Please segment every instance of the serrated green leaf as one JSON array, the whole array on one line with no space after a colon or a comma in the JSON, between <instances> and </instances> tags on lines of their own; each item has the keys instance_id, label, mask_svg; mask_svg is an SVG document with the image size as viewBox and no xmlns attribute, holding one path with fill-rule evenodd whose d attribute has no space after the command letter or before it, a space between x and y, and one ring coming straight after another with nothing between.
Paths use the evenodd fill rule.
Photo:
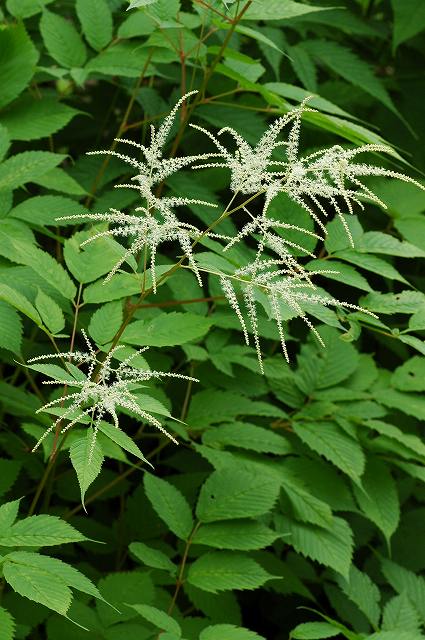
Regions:
<instances>
[{"instance_id":1,"label":"serrated green leaf","mask_svg":"<svg viewBox=\"0 0 425 640\"><path fill-rule=\"evenodd\" d=\"M352 266L336 260L327 260L317 259L307 263L306 268L310 270L316 270L321 269L325 271L328 270L334 270L338 273L324 273L322 276L355 287L364 291L373 291L367 280L355 269ZM340 253L336 252L335 256L338 257Z\"/></svg>"},{"instance_id":2,"label":"serrated green leaf","mask_svg":"<svg viewBox=\"0 0 425 640\"><path fill-rule=\"evenodd\" d=\"M40 22L40 31L47 50L53 59L61 65L67 68L82 67L86 60L86 50L82 40L72 23L59 15L44 9Z\"/></svg>"},{"instance_id":3,"label":"serrated green leaf","mask_svg":"<svg viewBox=\"0 0 425 640\"><path fill-rule=\"evenodd\" d=\"M406 290L396 294L392 293L384 293L374 292L367 295L360 300L361 305L370 310L380 314L415 313L421 305L425 304L425 297L423 293L419 291L410 291Z\"/></svg>"},{"instance_id":4,"label":"serrated green leaf","mask_svg":"<svg viewBox=\"0 0 425 640\"><path fill-rule=\"evenodd\" d=\"M305 444L307 444L311 449L331 462L345 473L356 482L359 483L365 464L365 457L361 447L355 440L347 435L334 423L322 421L316 423L310 422L304 422L293 421L293 428L295 432Z\"/></svg>"},{"instance_id":5,"label":"serrated green leaf","mask_svg":"<svg viewBox=\"0 0 425 640\"><path fill-rule=\"evenodd\" d=\"M56 302L41 289L39 287L35 301L36 308L39 313L44 325L45 325L53 335L61 332L65 326L65 319L62 310Z\"/></svg>"},{"instance_id":6,"label":"serrated green leaf","mask_svg":"<svg viewBox=\"0 0 425 640\"><path fill-rule=\"evenodd\" d=\"M208 318L189 313L170 312L170 313L160 315L148 322L142 320L131 323L124 332L121 339L124 343L140 346L169 346L180 345L193 340L197 340L203 337L208 331L213 322Z\"/></svg>"},{"instance_id":7,"label":"serrated green leaf","mask_svg":"<svg viewBox=\"0 0 425 640\"><path fill-rule=\"evenodd\" d=\"M386 603L383 613L382 626L383 631L388 631L398 629L400 630L418 632L420 629L421 624L418 613L414 606L407 595L407 593L403 591L400 595L395 596Z\"/></svg>"},{"instance_id":8,"label":"serrated green leaf","mask_svg":"<svg viewBox=\"0 0 425 640\"><path fill-rule=\"evenodd\" d=\"M290 634L290 639L297 640L321 640L321 639L334 637L340 634L340 629L326 622L311 622L307 623L303 623L297 626Z\"/></svg>"},{"instance_id":9,"label":"serrated green leaf","mask_svg":"<svg viewBox=\"0 0 425 640\"><path fill-rule=\"evenodd\" d=\"M0 347L11 351L15 354L19 356L21 352L22 338L22 322L16 310L8 303L0 301L0 324L1 328L0 339Z\"/></svg>"},{"instance_id":10,"label":"serrated green leaf","mask_svg":"<svg viewBox=\"0 0 425 640\"><path fill-rule=\"evenodd\" d=\"M424 257L425 252L409 242L401 241L392 235L376 231L369 231L363 234L356 246L356 250L362 252L383 254L408 258Z\"/></svg>"},{"instance_id":11,"label":"serrated green leaf","mask_svg":"<svg viewBox=\"0 0 425 640\"><path fill-rule=\"evenodd\" d=\"M62 216L82 214L86 212L85 208L73 200L60 196L46 195L48 196L37 196L27 199L20 203L9 212L9 217L18 219L27 222L31 225L40 226L62 226L74 223L71 221L60 221L55 219Z\"/></svg>"},{"instance_id":12,"label":"serrated green leaf","mask_svg":"<svg viewBox=\"0 0 425 640\"><path fill-rule=\"evenodd\" d=\"M225 637L228 640L265 640L263 636L258 635L258 634L245 628L239 627L229 624L218 624L209 626L202 630L198 640L224 640Z\"/></svg>"},{"instance_id":13,"label":"serrated green leaf","mask_svg":"<svg viewBox=\"0 0 425 640\"><path fill-rule=\"evenodd\" d=\"M417 4L414 0L391 0L394 17L393 44L394 51L401 43L411 38L420 32L425 28L425 7L422 3Z\"/></svg>"},{"instance_id":14,"label":"serrated green leaf","mask_svg":"<svg viewBox=\"0 0 425 640\"><path fill-rule=\"evenodd\" d=\"M210 475L202 487L196 509L196 513L199 520L205 523L236 518L253 517L267 513L273 506L278 496L280 488L279 482L273 477L262 477L254 472L250 473L241 469L229 469L216 470Z\"/></svg>"},{"instance_id":15,"label":"serrated green leaf","mask_svg":"<svg viewBox=\"0 0 425 640\"><path fill-rule=\"evenodd\" d=\"M353 249L349 248L342 251L337 251L333 254L335 257L340 258L370 272L378 274L389 279L407 283L404 277L388 262L376 256L359 252Z\"/></svg>"},{"instance_id":16,"label":"serrated green leaf","mask_svg":"<svg viewBox=\"0 0 425 640\"><path fill-rule=\"evenodd\" d=\"M191 510L186 500L179 490L167 481L146 472L144 479L144 485L146 494L154 509L158 515L166 524L173 533L182 540L187 540L193 528L193 520Z\"/></svg>"},{"instance_id":17,"label":"serrated green leaf","mask_svg":"<svg viewBox=\"0 0 425 640\"><path fill-rule=\"evenodd\" d=\"M414 356L396 368L391 378L391 384L397 389L401 391L425 391L425 357L418 356Z\"/></svg>"},{"instance_id":18,"label":"serrated green leaf","mask_svg":"<svg viewBox=\"0 0 425 640\"><path fill-rule=\"evenodd\" d=\"M39 54L28 35L23 24L9 24L0 31L0 85L2 88L0 99L0 109L8 104L18 96L25 88L29 83L34 73Z\"/></svg>"},{"instance_id":19,"label":"serrated green leaf","mask_svg":"<svg viewBox=\"0 0 425 640\"><path fill-rule=\"evenodd\" d=\"M12 526L16 519L18 514L20 503L20 499L16 500L5 503L0 506L0 532L6 531Z\"/></svg>"},{"instance_id":20,"label":"serrated green leaf","mask_svg":"<svg viewBox=\"0 0 425 640\"><path fill-rule=\"evenodd\" d=\"M14 640L15 636L15 622L11 614L7 610L0 606L0 640Z\"/></svg>"},{"instance_id":21,"label":"serrated green leaf","mask_svg":"<svg viewBox=\"0 0 425 640\"><path fill-rule=\"evenodd\" d=\"M58 191L58 192L72 195L81 196L86 195L86 191L82 188L80 184L65 171L62 168L56 167L33 180L37 184L49 190Z\"/></svg>"},{"instance_id":22,"label":"serrated green leaf","mask_svg":"<svg viewBox=\"0 0 425 640\"><path fill-rule=\"evenodd\" d=\"M52 97L48 96L38 99L24 95L3 111L1 116L2 124L8 128L11 139L16 140L35 140L46 137L57 132L68 124L74 116L78 114L78 111Z\"/></svg>"},{"instance_id":23,"label":"serrated green leaf","mask_svg":"<svg viewBox=\"0 0 425 640\"><path fill-rule=\"evenodd\" d=\"M80 488L82 505L85 509L85 495L88 488L100 473L104 458L102 449L97 439L93 443L93 432L92 428L88 428L85 436L73 442L70 449L70 458L73 466L76 472Z\"/></svg>"},{"instance_id":24,"label":"serrated green leaf","mask_svg":"<svg viewBox=\"0 0 425 640\"><path fill-rule=\"evenodd\" d=\"M348 577L353 551L353 534L347 522L340 518L334 517L332 529L323 529L316 526L296 522L285 516L276 516L276 529L287 536L286 540L298 553L333 569L344 576Z\"/></svg>"},{"instance_id":25,"label":"serrated green leaf","mask_svg":"<svg viewBox=\"0 0 425 640\"><path fill-rule=\"evenodd\" d=\"M8 528L3 528L0 532L0 545L5 546L53 546L62 544L85 541L87 538L68 523L55 516L42 514L37 516L32 516L16 522Z\"/></svg>"},{"instance_id":26,"label":"serrated green leaf","mask_svg":"<svg viewBox=\"0 0 425 640\"><path fill-rule=\"evenodd\" d=\"M157 569L161 569L173 574L176 572L176 567L166 554L159 550L151 547L141 542L134 542L129 545L130 552L139 560L146 565Z\"/></svg>"},{"instance_id":27,"label":"serrated green leaf","mask_svg":"<svg viewBox=\"0 0 425 640\"><path fill-rule=\"evenodd\" d=\"M279 0L267 0L267 5L261 0L253 0L252 4L245 13L243 17L244 20L283 20L308 14L317 11L322 11L326 9L325 7L315 7L291 0L287 0L283 3Z\"/></svg>"},{"instance_id":28,"label":"serrated green leaf","mask_svg":"<svg viewBox=\"0 0 425 640\"><path fill-rule=\"evenodd\" d=\"M187 577L189 583L205 591L216 593L220 591L233 590L255 589L261 586L270 579L274 577L263 569L256 561L244 555L230 552L210 552L200 557L190 566Z\"/></svg>"},{"instance_id":29,"label":"serrated green leaf","mask_svg":"<svg viewBox=\"0 0 425 640\"><path fill-rule=\"evenodd\" d=\"M238 520L240 521L215 522L204 524L197 530L193 539L193 544L201 544L219 549L240 550L246 551L264 548L272 544L280 535L259 522L247 520Z\"/></svg>"},{"instance_id":30,"label":"serrated green leaf","mask_svg":"<svg viewBox=\"0 0 425 640\"><path fill-rule=\"evenodd\" d=\"M109 6L105 0L93 0L88 3L84 0L77 0L76 5L76 9L78 17L82 26L84 35L89 43L95 50L99 51L105 47L112 40L113 28L112 12Z\"/></svg>"},{"instance_id":31,"label":"serrated green leaf","mask_svg":"<svg viewBox=\"0 0 425 640\"><path fill-rule=\"evenodd\" d=\"M114 301L106 304L98 308L91 317L88 329L90 335L98 345L102 345L112 341L119 329L123 320L123 314L122 303L119 301Z\"/></svg>"},{"instance_id":32,"label":"serrated green leaf","mask_svg":"<svg viewBox=\"0 0 425 640\"><path fill-rule=\"evenodd\" d=\"M0 165L0 190L9 189L16 189L24 184L35 180L62 162L65 156L61 154L57 154L45 151L25 151L9 158Z\"/></svg>"},{"instance_id":33,"label":"serrated green leaf","mask_svg":"<svg viewBox=\"0 0 425 640\"><path fill-rule=\"evenodd\" d=\"M0 459L0 497L6 493L12 487L16 480L18 476L19 472L21 468L21 462L17 460Z\"/></svg>"},{"instance_id":34,"label":"serrated green leaf","mask_svg":"<svg viewBox=\"0 0 425 640\"><path fill-rule=\"evenodd\" d=\"M33 306L27 299L27 298L11 287L7 285L0 283L0 300L6 302L28 317L40 327L42 323L39 314Z\"/></svg>"},{"instance_id":35,"label":"serrated green leaf","mask_svg":"<svg viewBox=\"0 0 425 640\"><path fill-rule=\"evenodd\" d=\"M150 465L135 442L123 431L108 423L100 420L99 426L99 430L106 436L126 451L130 453L146 463L146 464Z\"/></svg>"},{"instance_id":36,"label":"serrated green leaf","mask_svg":"<svg viewBox=\"0 0 425 640\"><path fill-rule=\"evenodd\" d=\"M202 439L204 444L211 446L225 446L227 445L259 452L270 453L281 455L286 455L292 451L291 446L287 439L270 430L250 424L235 421L231 423L222 425L206 431L203 435Z\"/></svg>"},{"instance_id":37,"label":"serrated green leaf","mask_svg":"<svg viewBox=\"0 0 425 640\"><path fill-rule=\"evenodd\" d=\"M163 611L150 605L142 604L134 604L130 607L133 609L157 628L162 631L167 631L176 635L179 639L181 636L181 627L173 618Z\"/></svg>"},{"instance_id":38,"label":"serrated green leaf","mask_svg":"<svg viewBox=\"0 0 425 640\"><path fill-rule=\"evenodd\" d=\"M379 402L388 407L399 410L406 414L425 421L425 399L422 394L416 393L404 393L392 388L386 388L384 389L377 389L375 399Z\"/></svg>"},{"instance_id":39,"label":"serrated green leaf","mask_svg":"<svg viewBox=\"0 0 425 640\"><path fill-rule=\"evenodd\" d=\"M354 492L358 503L364 515L376 525L381 530L388 544L392 535L398 527L400 516L400 508L399 499L395 483L387 466L379 460L369 457L365 472L362 478L362 484L363 490L354 485Z\"/></svg>"},{"instance_id":40,"label":"serrated green leaf","mask_svg":"<svg viewBox=\"0 0 425 640\"><path fill-rule=\"evenodd\" d=\"M415 607L419 614L423 624L425 621L425 581L423 577L415 574L407 569L386 558L381 558L381 566L383 575L388 582L398 594L405 594Z\"/></svg>"},{"instance_id":41,"label":"serrated green leaf","mask_svg":"<svg viewBox=\"0 0 425 640\"><path fill-rule=\"evenodd\" d=\"M348 579L338 576L337 581L339 585L348 598L357 605L360 610L367 618L375 629L378 625L380 617L380 609L379 602L381 597L379 590L366 573L361 572L352 564Z\"/></svg>"}]
</instances>

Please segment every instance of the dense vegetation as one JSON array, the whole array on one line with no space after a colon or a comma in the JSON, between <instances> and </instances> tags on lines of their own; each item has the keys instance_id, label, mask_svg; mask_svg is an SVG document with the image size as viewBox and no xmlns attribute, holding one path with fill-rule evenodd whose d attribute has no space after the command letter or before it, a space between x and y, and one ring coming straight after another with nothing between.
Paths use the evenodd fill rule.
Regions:
<instances>
[{"instance_id":1,"label":"dense vegetation","mask_svg":"<svg viewBox=\"0 0 425 640\"><path fill-rule=\"evenodd\" d=\"M6 0L0 8L0 640L180 640L313 640L323 638L415 640L425 637L425 465L422 431L425 418L424 172L425 4L417 0L63 0Z\"/></svg>"}]
</instances>

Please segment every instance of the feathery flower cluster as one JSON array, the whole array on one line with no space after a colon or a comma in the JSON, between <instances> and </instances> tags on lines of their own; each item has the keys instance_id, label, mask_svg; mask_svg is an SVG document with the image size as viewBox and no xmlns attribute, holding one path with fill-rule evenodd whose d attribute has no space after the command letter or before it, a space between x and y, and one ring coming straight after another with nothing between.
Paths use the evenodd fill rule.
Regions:
<instances>
[{"instance_id":1,"label":"feathery flower cluster","mask_svg":"<svg viewBox=\"0 0 425 640\"><path fill-rule=\"evenodd\" d=\"M118 345L109 351L104 360L100 361L97 357L96 352L83 329L82 334L87 346L87 351L74 351L43 355L28 360L29 364L52 359L66 359L79 365L88 365L86 377L82 380L77 380L70 375L69 379L55 378L43 382L43 384L65 386L78 389L77 391L60 397L47 403L37 410L38 413L53 407L58 407L70 401L62 414L50 426L36 444L33 451L37 449L50 432L54 431L65 419L70 421L61 430L62 435L86 416L91 416L91 423L94 428L89 460L91 460L100 423L107 414L111 416L115 427L120 428L117 412L119 408L127 409L144 421L154 426L177 444L175 439L161 424L156 418L139 406L136 395L131 391L139 384L149 380L170 377L198 382L197 379L180 374L138 368L131 366L131 361L138 355L144 352L147 348L136 351L124 360L116 367L112 367L112 360L118 350L125 345Z\"/></svg>"}]
</instances>

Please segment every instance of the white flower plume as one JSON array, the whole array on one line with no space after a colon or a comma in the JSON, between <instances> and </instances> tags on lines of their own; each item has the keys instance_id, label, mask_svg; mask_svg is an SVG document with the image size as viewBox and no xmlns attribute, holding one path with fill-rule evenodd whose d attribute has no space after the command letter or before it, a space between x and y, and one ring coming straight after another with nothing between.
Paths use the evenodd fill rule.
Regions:
<instances>
[{"instance_id":1,"label":"white flower plume","mask_svg":"<svg viewBox=\"0 0 425 640\"><path fill-rule=\"evenodd\" d=\"M37 410L37 413L68 403L63 414L54 421L35 445L33 452L37 449L50 432L54 431L65 419L70 421L61 430L62 435L86 416L91 416L94 431L89 460L92 456L100 422L107 415L111 416L115 427L120 428L117 412L120 408L129 410L142 420L156 427L174 442L178 444L174 437L166 431L156 418L139 406L136 395L131 390L139 384L149 380L170 377L199 382L194 378L183 375L133 367L130 362L138 355L148 349L142 349L133 353L116 367L112 367L112 359L118 350L125 346L120 344L109 351L104 360L99 360L95 350L83 329L82 334L87 346L87 352L76 351L42 355L28 360L29 364L52 359L66 359L79 365L88 364L87 375L83 380L77 380L70 375L69 379L55 378L43 382L43 384L65 386L78 389L77 391L60 397L47 403Z\"/></svg>"}]
</instances>

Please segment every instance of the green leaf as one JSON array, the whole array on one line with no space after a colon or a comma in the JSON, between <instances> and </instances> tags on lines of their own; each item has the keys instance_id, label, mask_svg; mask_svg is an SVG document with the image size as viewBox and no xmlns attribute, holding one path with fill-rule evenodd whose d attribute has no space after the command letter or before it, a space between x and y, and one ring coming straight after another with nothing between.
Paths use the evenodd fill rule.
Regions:
<instances>
[{"instance_id":1,"label":"green leaf","mask_svg":"<svg viewBox=\"0 0 425 640\"><path fill-rule=\"evenodd\" d=\"M12 526L16 519L18 514L20 503L20 499L5 503L0 506L0 531L8 530Z\"/></svg>"},{"instance_id":2,"label":"green leaf","mask_svg":"<svg viewBox=\"0 0 425 640\"><path fill-rule=\"evenodd\" d=\"M262 0L253 0L252 4L244 14L243 17L244 20L284 20L308 14L317 11L323 11L327 7L315 7L291 0L286 0L283 2L280 0L267 0L267 4Z\"/></svg>"},{"instance_id":3,"label":"green leaf","mask_svg":"<svg viewBox=\"0 0 425 640\"><path fill-rule=\"evenodd\" d=\"M151 474L145 472L144 481L144 485L146 494L152 506L158 515L175 535L182 540L187 540L189 537L193 528L193 520L191 510L186 500L179 490L170 483Z\"/></svg>"},{"instance_id":4,"label":"green leaf","mask_svg":"<svg viewBox=\"0 0 425 640\"><path fill-rule=\"evenodd\" d=\"M345 473L357 483L360 483L360 477L364 471L365 459L362 449L358 443L352 438L347 435L334 423L322 421L315 423L307 422L305 423L294 421L293 428L295 432L305 444L331 462Z\"/></svg>"},{"instance_id":5,"label":"green leaf","mask_svg":"<svg viewBox=\"0 0 425 640\"><path fill-rule=\"evenodd\" d=\"M394 425L378 420L371 419L363 423L366 427L374 429L380 434L392 439L398 442L419 456L425 457L425 445L419 437L413 434L405 433Z\"/></svg>"},{"instance_id":6,"label":"green leaf","mask_svg":"<svg viewBox=\"0 0 425 640\"><path fill-rule=\"evenodd\" d=\"M86 213L86 209L72 199L64 197L47 195L49 196L37 196L29 198L20 203L11 210L8 217L18 219L27 222L31 225L40 226L61 226L69 224L73 224L73 222L63 221L56 221L56 218L62 216Z\"/></svg>"},{"instance_id":7,"label":"green leaf","mask_svg":"<svg viewBox=\"0 0 425 640\"><path fill-rule=\"evenodd\" d=\"M209 476L201 489L197 505L196 512L198 519L204 523L238 518L261 516L271 510L279 494L280 484L274 477L263 477L255 472L251 473L242 469L229 469L216 470Z\"/></svg>"},{"instance_id":8,"label":"green leaf","mask_svg":"<svg viewBox=\"0 0 425 640\"><path fill-rule=\"evenodd\" d=\"M41 289L39 287L35 301L36 308L39 313L44 325L45 325L53 335L59 333L65 328L65 319L62 310L56 302Z\"/></svg>"},{"instance_id":9,"label":"green leaf","mask_svg":"<svg viewBox=\"0 0 425 640\"><path fill-rule=\"evenodd\" d=\"M179 639L181 636L181 629L179 624L170 616L163 611L150 605L142 604L134 604L130 607L133 609L157 628L162 631L167 631L176 635Z\"/></svg>"},{"instance_id":10,"label":"green leaf","mask_svg":"<svg viewBox=\"0 0 425 640\"><path fill-rule=\"evenodd\" d=\"M387 466L378 459L374 459L369 456L365 472L362 478L362 484L363 490L358 487L354 486L354 492L358 503L364 515L376 525L381 530L388 544L392 535L398 527L400 516L400 508L399 499L395 483Z\"/></svg>"},{"instance_id":11,"label":"green leaf","mask_svg":"<svg viewBox=\"0 0 425 640\"><path fill-rule=\"evenodd\" d=\"M391 385L397 389L403 391L425 391L425 357L418 356L414 356L396 368L391 378Z\"/></svg>"},{"instance_id":12,"label":"green leaf","mask_svg":"<svg viewBox=\"0 0 425 640\"><path fill-rule=\"evenodd\" d=\"M99 51L108 45L112 39L113 29L112 13L110 8L105 0L93 0L88 3L84 0L77 0L76 5L76 11L82 27L84 35L92 48Z\"/></svg>"},{"instance_id":13,"label":"green leaf","mask_svg":"<svg viewBox=\"0 0 425 640\"><path fill-rule=\"evenodd\" d=\"M202 439L204 444L215 447L230 446L266 453L273 453L279 455L285 455L292 452L292 447L287 439L269 429L262 428L252 424L234 421L236 422L221 425L212 429L207 430L203 435Z\"/></svg>"},{"instance_id":14,"label":"green leaf","mask_svg":"<svg viewBox=\"0 0 425 640\"><path fill-rule=\"evenodd\" d=\"M46 515L41 515L28 517L0 530L0 545L5 546L52 546L69 543L80 542L87 539L84 535L79 532L72 526L56 516Z\"/></svg>"},{"instance_id":15,"label":"green leaf","mask_svg":"<svg viewBox=\"0 0 425 640\"><path fill-rule=\"evenodd\" d=\"M334 254L335 257L340 258L357 266L368 271L375 273L387 278L405 283L408 283L405 279L391 264L384 260L373 255L362 253L350 248L340 251L336 251ZM342 282L343 278L344 272L342 272ZM370 287L366 290L371 291ZM333 261L329 263L327 264L332 264ZM348 281L347 284L351 284Z\"/></svg>"},{"instance_id":16,"label":"green leaf","mask_svg":"<svg viewBox=\"0 0 425 640\"><path fill-rule=\"evenodd\" d=\"M42 323L39 314L33 306L27 299L27 298L11 287L7 285L0 283L0 300L6 302L28 317L40 327Z\"/></svg>"},{"instance_id":17,"label":"green leaf","mask_svg":"<svg viewBox=\"0 0 425 640\"><path fill-rule=\"evenodd\" d=\"M352 564L348 579L338 576L336 580L343 591L351 601L355 603L360 610L367 618L375 629L378 625L380 617L380 609L379 602L381 597L379 590L366 573L361 572Z\"/></svg>"},{"instance_id":18,"label":"green leaf","mask_svg":"<svg viewBox=\"0 0 425 640\"><path fill-rule=\"evenodd\" d=\"M18 594L43 605L53 610L62 615L66 615L71 604L72 599L72 595L71 591L62 580L53 573L42 568L27 565L7 560L5 560L2 567L5 580L12 588Z\"/></svg>"},{"instance_id":19,"label":"green leaf","mask_svg":"<svg viewBox=\"0 0 425 640\"><path fill-rule=\"evenodd\" d=\"M326 622L310 622L308 623L303 623L297 626L290 634L290 639L297 640L317 640L334 637L340 634L340 629Z\"/></svg>"},{"instance_id":20,"label":"green leaf","mask_svg":"<svg viewBox=\"0 0 425 640\"><path fill-rule=\"evenodd\" d=\"M325 529L291 520L286 516L275 516L277 530L288 536L287 541L298 553L333 569L348 578L353 550L353 534L347 522L340 518L334 516L332 529Z\"/></svg>"},{"instance_id":21,"label":"green leaf","mask_svg":"<svg viewBox=\"0 0 425 640\"><path fill-rule=\"evenodd\" d=\"M12 487L16 480L20 471L21 467L21 463L17 460L0 459L0 497L4 495Z\"/></svg>"},{"instance_id":22,"label":"green leaf","mask_svg":"<svg viewBox=\"0 0 425 640\"><path fill-rule=\"evenodd\" d=\"M421 420L425 420L425 399L423 394L411 393L405 393L392 389L387 388L383 389L377 389L375 399L386 406L399 410L406 414Z\"/></svg>"},{"instance_id":23,"label":"green leaf","mask_svg":"<svg viewBox=\"0 0 425 640\"><path fill-rule=\"evenodd\" d=\"M74 441L70 448L70 458L73 466L76 472L80 488L82 505L85 509L85 495L88 488L100 473L104 458L101 446L97 440L93 441L93 432L92 428L88 428L85 436Z\"/></svg>"},{"instance_id":24,"label":"green leaf","mask_svg":"<svg viewBox=\"0 0 425 640\"><path fill-rule=\"evenodd\" d=\"M391 0L394 15L393 48L394 50L403 42L413 37L425 29L425 6L421 3L418 4L415 0Z\"/></svg>"},{"instance_id":25,"label":"green leaf","mask_svg":"<svg viewBox=\"0 0 425 640\"><path fill-rule=\"evenodd\" d=\"M130 552L140 561L146 565L154 568L164 570L174 575L177 569L173 562L162 551L153 548L141 542L134 542L129 545Z\"/></svg>"},{"instance_id":26,"label":"green leaf","mask_svg":"<svg viewBox=\"0 0 425 640\"><path fill-rule=\"evenodd\" d=\"M102 345L112 341L121 326L123 319L123 314L122 303L117 301L106 304L98 308L91 317L88 329L90 335L98 345Z\"/></svg>"},{"instance_id":27,"label":"green leaf","mask_svg":"<svg viewBox=\"0 0 425 640\"><path fill-rule=\"evenodd\" d=\"M261 586L270 579L275 577L267 572L254 560L244 555L230 552L211 552L201 556L190 566L187 577L188 582L194 586L205 591L215 593L220 591L254 589Z\"/></svg>"},{"instance_id":28,"label":"green leaf","mask_svg":"<svg viewBox=\"0 0 425 640\"><path fill-rule=\"evenodd\" d=\"M208 318L189 313L171 312L162 314L147 322L142 320L131 323L124 332L121 338L123 342L140 346L154 346L158 347L167 346L181 345L193 340L198 340L204 336L212 325L212 321Z\"/></svg>"},{"instance_id":29,"label":"green leaf","mask_svg":"<svg viewBox=\"0 0 425 640\"><path fill-rule=\"evenodd\" d=\"M292 67L299 79L306 89L315 92L317 91L317 72L316 67L311 57L307 51L303 46L301 42L296 45L288 47L287 51L289 56Z\"/></svg>"},{"instance_id":30,"label":"green leaf","mask_svg":"<svg viewBox=\"0 0 425 640\"><path fill-rule=\"evenodd\" d=\"M363 234L356 246L357 251L369 253L378 253L408 258L423 257L425 256L425 252L409 242L401 241L389 234L376 231L370 231Z\"/></svg>"},{"instance_id":31,"label":"green leaf","mask_svg":"<svg viewBox=\"0 0 425 640\"><path fill-rule=\"evenodd\" d=\"M419 631L421 624L418 613L405 591L404 591L399 595L395 596L388 601L384 608L382 624L382 630L387 631L396 629L403 630L409 630L415 632Z\"/></svg>"},{"instance_id":32,"label":"green leaf","mask_svg":"<svg viewBox=\"0 0 425 640\"><path fill-rule=\"evenodd\" d=\"M24 95L3 111L1 116L2 124L8 128L11 139L27 141L46 137L57 132L68 124L74 116L80 112L52 97L42 97L42 99L37 99L29 95Z\"/></svg>"},{"instance_id":33,"label":"green leaf","mask_svg":"<svg viewBox=\"0 0 425 640\"><path fill-rule=\"evenodd\" d=\"M82 188L80 184L61 168L56 167L34 180L35 183L45 188L46 189L56 191L67 194L81 196L86 195L86 191ZM78 206L76 202L76 208Z\"/></svg>"},{"instance_id":34,"label":"green leaf","mask_svg":"<svg viewBox=\"0 0 425 640\"><path fill-rule=\"evenodd\" d=\"M312 55L316 57L326 66L350 83L361 88L364 91L368 93L381 102L392 111L398 115L398 112L392 100L385 87L374 74L371 66L346 47L330 40L310 40L303 45Z\"/></svg>"},{"instance_id":35,"label":"green leaf","mask_svg":"<svg viewBox=\"0 0 425 640\"><path fill-rule=\"evenodd\" d=\"M147 63L149 54L147 49L130 42L123 41L110 46L88 62L85 68L89 73L99 73L108 76L118 75L123 77L138 78L141 71Z\"/></svg>"},{"instance_id":36,"label":"green leaf","mask_svg":"<svg viewBox=\"0 0 425 640\"><path fill-rule=\"evenodd\" d=\"M40 31L47 50L53 59L61 65L67 68L82 67L86 60L86 48L81 38L72 23L63 17L44 9L40 22Z\"/></svg>"},{"instance_id":37,"label":"green leaf","mask_svg":"<svg viewBox=\"0 0 425 640\"><path fill-rule=\"evenodd\" d=\"M224 640L224 638L227 640L265 640L264 638L256 633L245 628L239 627L229 624L217 624L204 628L201 632L198 640Z\"/></svg>"},{"instance_id":38,"label":"green leaf","mask_svg":"<svg viewBox=\"0 0 425 640\"><path fill-rule=\"evenodd\" d=\"M129 608L128 604L138 604L142 603L151 604L155 596L155 588L151 577L147 573L139 571L132 572L117 572L111 573L99 581L99 588L106 601L113 606L107 606L102 602L96 602L97 613L99 617L103 627L108 627L116 623L120 623L137 617L134 611Z\"/></svg>"},{"instance_id":39,"label":"green leaf","mask_svg":"<svg viewBox=\"0 0 425 640\"><path fill-rule=\"evenodd\" d=\"M29 83L34 73L39 56L38 52L28 35L23 24L16 25L11 24L4 27L0 32L0 85L2 88L0 98L0 109L8 104L18 96L25 88Z\"/></svg>"},{"instance_id":40,"label":"green leaf","mask_svg":"<svg viewBox=\"0 0 425 640\"><path fill-rule=\"evenodd\" d=\"M12 616L7 610L0 606L0 640L14 640L15 636L15 622Z\"/></svg>"},{"instance_id":41,"label":"green leaf","mask_svg":"<svg viewBox=\"0 0 425 640\"><path fill-rule=\"evenodd\" d=\"M125 432L106 422L100 421L99 425L99 430L111 440L121 447L121 448L135 456L147 464L151 466L142 453L137 445Z\"/></svg>"},{"instance_id":42,"label":"green leaf","mask_svg":"<svg viewBox=\"0 0 425 640\"><path fill-rule=\"evenodd\" d=\"M409 313L407 314L415 313L421 305L425 304L425 297L423 293L419 291L410 291L406 290L399 293L385 293L373 292L361 298L359 304L370 310L380 314L384 314Z\"/></svg>"},{"instance_id":43,"label":"green leaf","mask_svg":"<svg viewBox=\"0 0 425 640\"><path fill-rule=\"evenodd\" d=\"M320 269L327 270L334 270L338 273L324 273L323 276L324 277L358 288L365 291L373 291L367 280L355 269L352 266L336 260L327 260L317 259L307 263L306 268L310 270L316 270ZM342 255L335 254L336 257L344 258L344 256ZM404 282L406 281L402 278Z\"/></svg>"},{"instance_id":44,"label":"green leaf","mask_svg":"<svg viewBox=\"0 0 425 640\"><path fill-rule=\"evenodd\" d=\"M219 549L242 550L246 551L264 548L272 544L280 535L259 522L247 520L238 520L240 521L218 522L213 522L208 524L204 524L197 530L193 540L193 544L201 544Z\"/></svg>"},{"instance_id":45,"label":"green leaf","mask_svg":"<svg viewBox=\"0 0 425 640\"><path fill-rule=\"evenodd\" d=\"M42 11L43 7L44 6L52 2L54 0L6 0L6 6L8 11L14 16L18 18L26 18L31 17Z\"/></svg>"},{"instance_id":46,"label":"green leaf","mask_svg":"<svg viewBox=\"0 0 425 640\"><path fill-rule=\"evenodd\" d=\"M28 182L33 181L58 165L66 156L45 151L25 151L9 158L0 165L0 190L9 189L15 189Z\"/></svg>"},{"instance_id":47,"label":"green leaf","mask_svg":"<svg viewBox=\"0 0 425 640\"><path fill-rule=\"evenodd\" d=\"M381 564L382 572L385 578L395 591L400 595L405 594L409 600L415 607L420 615L423 624L425 621L425 581L423 577L415 574L407 569L386 558L381 558Z\"/></svg>"},{"instance_id":48,"label":"green leaf","mask_svg":"<svg viewBox=\"0 0 425 640\"><path fill-rule=\"evenodd\" d=\"M19 356L21 352L22 338L22 323L18 314L14 308L5 302L0 301L0 324L1 328L0 339L0 347L11 351L15 354Z\"/></svg>"}]
</instances>

